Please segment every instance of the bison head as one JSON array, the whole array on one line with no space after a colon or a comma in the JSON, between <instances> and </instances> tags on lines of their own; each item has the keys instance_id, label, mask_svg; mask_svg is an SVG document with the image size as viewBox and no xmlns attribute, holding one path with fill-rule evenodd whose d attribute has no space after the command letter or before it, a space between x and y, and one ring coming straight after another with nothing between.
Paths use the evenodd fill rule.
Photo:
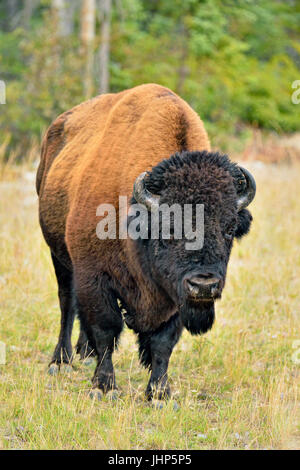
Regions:
<instances>
[{"instance_id":1,"label":"bison head","mask_svg":"<svg viewBox=\"0 0 300 470\"><path fill-rule=\"evenodd\" d=\"M139 261L145 274L171 299L178 309L185 327L193 334L203 333L212 327L214 319L214 301L220 297L224 287L228 262L234 237L239 238L249 231L252 217L246 207L255 196L255 181L249 172L230 161L226 155L204 151L178 153L161 162L149 172L139 176L135 183L132 201L146 206L149 216L163 204L170 206L177 204L183 208L187 204L193 207L200 203L204 209L204 237L201 249L187 250L184 232L181 239L173 236L176 221L171 216L170 239L165 239L162 235L161 219L159 227L159 235L156 239L151 236L151 227L146 238L137 240Z\"/></svg>"}]
</instances>

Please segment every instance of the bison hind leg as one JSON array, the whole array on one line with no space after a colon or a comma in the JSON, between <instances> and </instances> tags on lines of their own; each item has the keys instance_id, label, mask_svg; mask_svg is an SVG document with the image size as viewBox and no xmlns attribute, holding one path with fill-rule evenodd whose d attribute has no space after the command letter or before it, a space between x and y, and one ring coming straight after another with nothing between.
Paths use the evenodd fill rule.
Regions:
<instances>
[{"instance_id":1,"label":"bison hind leg","mask_svg":"<svg viewBox=\"0 0 300 470\"><path fill-rule=\"evenodd\" d=\"M52 364L71 363L72 359L72 352L71 337L75 313L76 308L75 305L75 297L74 299L72 272L65 267L53 253L51 254L58 285L58 291L61 313L61 327L57 345L54 351L50 365Z\"/></svg>"},{"instance_id":2,"label":"bison hind leg","mask_svg":"<svg viewBox=\"0 0 300 470\"><path fill-rule=\"evenodd\" d=\"M78 313L81 322L82 334L78 345L83 339L83 344L86 344L85 338L85 334L97 357L97 364L92 382L94 391L93 396L97 390L105 394L112 390L117 389L115 374L112 359L113 353L117 346L119 338L123 328L123 319L117 301L117 296L113 288L113 284L109 276L104 272L96 278L95 282L91 282L90 278L86 279L82 274L86 274L81 270L80 275L76 276L76 269L75 271L75 282ZM99 392L98 397L102 395Z\"/></svg>"}]
</instances>

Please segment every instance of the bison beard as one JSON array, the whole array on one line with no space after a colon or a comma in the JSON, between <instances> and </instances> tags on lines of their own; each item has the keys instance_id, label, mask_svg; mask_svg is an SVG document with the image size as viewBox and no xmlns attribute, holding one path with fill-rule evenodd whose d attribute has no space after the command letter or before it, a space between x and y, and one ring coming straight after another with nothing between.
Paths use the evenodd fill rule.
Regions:
<instances>
[{"instance_id":1,"label":"bison beard","mask_svg":"<svg viewBox=\"0 0 300 470\"><path fill-rule=\"evenodd\" d=\"M198 304L193 304L185 300L185 303L179 308L179 312L184 326L192 335L196 335L205 333L211 329L214 322L215 316L215 311L214 302L201 302L201 307L198 302Z\"/></svg>"}]
</instances>

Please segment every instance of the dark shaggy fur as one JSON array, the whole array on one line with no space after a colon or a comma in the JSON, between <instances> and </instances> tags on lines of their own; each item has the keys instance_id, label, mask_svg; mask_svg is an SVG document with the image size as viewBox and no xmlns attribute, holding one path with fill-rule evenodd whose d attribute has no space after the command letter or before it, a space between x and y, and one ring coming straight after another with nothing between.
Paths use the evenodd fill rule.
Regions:
<instances>
[{"instance_id":1,"label":"dark shaggy fur","mask_svg":"<svg viewBox=\"0 0 300 470\"><path fill-rule=\"evenodd\" d=\"M197 165L200 170L201 166L211 168L220 168L228 172L232 177L237 194L241 193L245 190L246 182L244 177L237 164L231 161L226 154L221 154L218 152L210 152L206 151L194 151L193 152L185 151L176 153L169 158L164 160L153 168L146 179L146 186L148 190L154 194L161 194L163 189L168 186L168 182L167 178L173 175L177 171L186 166L192 169L194 165Z\"/></svg>"},{"instance_id":2,"label":"dark shaggy fur","mask_svg":"<svg viewBox=\"0 0 300 470\"><path fill-rule=\"evenodd\" d=\"M222 289L225 283L227 266L234 236L240 237L249 231L252 218L247 209L237 213L235 208L238 194L245 189L246 183L243 175L236 164L232 163L225 154L202 152L184 152L176 154L158 164L147 176L146 183L147 190L156 195L160 195L160 202L171 205L176 202L182 205L186 203L204 203L205 225L205 237L203 249L197 252L185 250L184 245L186 240L138 240L136 250L137 257L140 261L144 274L150 281L159 285L163 296L168 296L178 308L184 325L192 334L204 333L212 327L215 316L213 302L193 303L186 300L182 288L182 280L187 273L196 273L207 269L213 274L221 277Z\"/></svg>"}]
</instances>

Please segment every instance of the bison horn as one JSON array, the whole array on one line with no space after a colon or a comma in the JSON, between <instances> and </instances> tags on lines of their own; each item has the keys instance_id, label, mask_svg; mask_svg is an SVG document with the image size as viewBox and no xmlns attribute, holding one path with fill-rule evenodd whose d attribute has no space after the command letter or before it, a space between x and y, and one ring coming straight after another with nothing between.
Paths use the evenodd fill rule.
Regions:
<instances>
[{"instance_id":1,"label":"bison horn","mask_svg":"<svg viewBox=\"0 0 300 470\"><path fill-rule=\"evenodd\" d=\"M247 186L243 194L241 194L237 201L237 208L238 212L249 205L254 198L255 197L256 189L256 184L254 179L250 172L246 169L242 167L239 166L239 168L243 174L246 180Z\"/></svg>"},{"instance_id":2,"label":"bison horn","mask_svg":"<svg viewBox=\"0 0 300 470\"><path fill-rule=\"evenodd\" d=\"M137 177L134 184L133 195L137 202L146 206L149 211L152 211L158 209L159 205L159 196L153 194L147 190L145 186L144 179L147 173L145 172L144 172Z\"/></svg>"}]
</instances>

